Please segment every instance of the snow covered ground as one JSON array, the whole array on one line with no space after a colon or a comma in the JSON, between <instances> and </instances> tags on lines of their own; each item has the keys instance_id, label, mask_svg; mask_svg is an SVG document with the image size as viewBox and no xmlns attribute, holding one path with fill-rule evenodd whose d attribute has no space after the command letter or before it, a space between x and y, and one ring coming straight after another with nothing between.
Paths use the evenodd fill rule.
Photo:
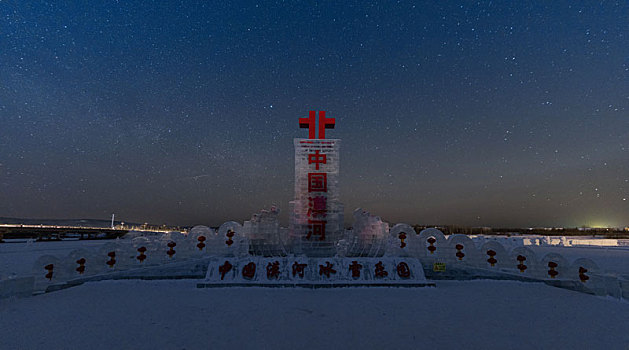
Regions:
<instances>
[{"instance_id":1,"label":"snow covered ground","mask_svg":"<svg viewBox=\"0 0 629 350\"><path fill-rule=\"evenodd\" d=\"M0 300L0 349L138 349L270 349L309 348L392 349L452 348L498 349L627 349L629 345L629 302L597 297L536 283L525 283L510 281L437 281L437 288L346 288L325 290L258 288L235 288L197 289L194 281L134 281L92 282L73 288L29 298Z\"/></svg>"},{"instance_id":2,"label":"snow covered ground","mask_svg":"<svg viewBox=\"0 0 629 350\"><path fill-rule=\"evenodd\" d=\"M22 299L0 299L0 349L131 348L189 349L262 348L452 348L457 347L491 349L569 348L576 349L629 349L629 301L604 297L598 297L537 283L480 280L468 281L436 281L437 288L346 288L317 290L280 288L196 288L197 280L159 281L120 280L87 283L73 288ZM62 257L76 249L97 250L110 241L62 241L0 244L0 277L31 275L35 260L46 254ZM592 259L604 270L629 276L629 249L625 247L590 247L530 246L540 256L550 252L560 253L569 260L585 257Z\"/></svg>"}]
</instances>

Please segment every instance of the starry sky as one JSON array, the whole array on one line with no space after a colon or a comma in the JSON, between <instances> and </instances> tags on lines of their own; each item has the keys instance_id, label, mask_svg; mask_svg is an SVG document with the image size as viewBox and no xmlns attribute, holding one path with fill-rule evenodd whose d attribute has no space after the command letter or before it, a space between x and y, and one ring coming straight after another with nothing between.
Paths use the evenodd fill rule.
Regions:
<instances>
[{"instance_id":1,"label":"starry sky","mask_svg":"<svg viewBox=\"0 0 629 350\"><path fill-rule=\"evenodd\" d=\"M346 208L346 222L351 225L353 208L361 207L391 223L448 224L479 226L629 226L629 4L624 1L488 1L470 2L264 1L0 1L0 216L34 218L109 218L113 212L119 220L183 225L218 225L227 220L243 221L257 211L275 204L282 209L282 223L287 225L288 203L294 196L294 138L307 137L307 131L298 128L298 119L312 110L323 110L336 119L336 129L327 131L327 137L341 139L340 194Z\"/></svg>"}]
</instances>

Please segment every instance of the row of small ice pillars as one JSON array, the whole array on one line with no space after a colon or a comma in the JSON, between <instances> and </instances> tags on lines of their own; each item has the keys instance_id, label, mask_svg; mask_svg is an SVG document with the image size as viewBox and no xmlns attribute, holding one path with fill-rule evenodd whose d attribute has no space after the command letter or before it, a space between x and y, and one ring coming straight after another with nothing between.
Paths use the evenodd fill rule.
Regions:
<instances>
[{"instance_id":1,"label":"row of small ice pillars","mask_svg":"<svg viewBox=\"0 0 629 350\"><path fill-rule=\"evenodd\" d=\"M139 263L143 263L148 258L147 254L148 250L144 245L135 249L139 254L135 257ZM82 257L75 261L78 266L74 270L80 275L85 274L87 259ZM104 261L107 266L113 269L116 264L116 251L111 251L106 253L108 260ZM171 241L167 243L168 250L165 251L166 255L170 258L174 257L176 253L175 247L177 242ZM45 278L52 281L54 274L54 264L51 263L44 266L46 271ZM202 236L197 237L198 242L197 247L201 252L206 246L205 242L207 237ZM229 229L228 236L230 231L233 237L233 231Z\"/></svg>"},{"instance_id":2,"label":"row of small ice pillars","mask_svg":"<svg viewBox=\"0 0 629 350\"><path fill-rule=\"evenodd\" d=\"M559 271L557 271L558 264L553 261L549 261L547 265L549 269L547 273L549 277L554 279L559 275ZM528 267L525 263L527 259L524 255L519 255L516 257L517 263L516 268L523 273ZM487 261L492 268L499 262L496 258L497 253L493 250L490 249L485 252L488 257ZM456 252L455 255L459 261L462 261L465 256L464 250L465 246L459 243L455 245ZM434 245L436 241L435 237L430 237L425 241L429 244L425 248L433 255L438 248ZM578 269L580 281L584 283L590 279L586 274L589 270L581 265ZM400 233L401 244L401 248L405 247L404 239L407 237L404 233Z\"/></svg>"},{"instance_id":3,"label":"row of small ice pillars","mask_svg":"<svg viewBox=\"0 0 629 350\"><path fill-rule=\"evenodd\" d=\"M266 270L266 276L268 280L279 279L281 273L279 260L267 263ZM252 280L255 276L257 265L252 261L243 266L241 272L243 279ZM333 275L337 273L333 263L326 261L324 265L319 264L319 275L329 278ZM406 262L399 262L396 267L396 272L400 278L407 279L411 277L411 272L410 268ZM307 264L295 261L291 266L292 276L295 277L304 278L304 274ZM348 267L348 271L352 273L352 278L357 279L361 277L361 272L364 266L355 259ZM385 278L389 274L383 262L380 261L374 265L374 278ZM219 266L219 272L221 276L221 280L224 280L225 275L231 271L234 267L227 259L223 264Z\"/></svg>"}]
</instances>

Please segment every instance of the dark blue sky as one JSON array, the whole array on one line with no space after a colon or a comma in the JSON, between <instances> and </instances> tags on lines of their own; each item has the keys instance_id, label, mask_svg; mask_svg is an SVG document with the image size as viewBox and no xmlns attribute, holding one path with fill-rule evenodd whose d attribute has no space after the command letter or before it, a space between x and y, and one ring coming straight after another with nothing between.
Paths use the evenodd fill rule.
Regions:
<instances>
[{"instance_id":1,"label":"dark blue sky","mask_svg":"<svg viewBox=\"0 0 629 350\"><path fill-rule=\"evenodd\" d=\"M108 218L113 211L123 220L140 222L217 225L227 220L243 221L253 212L276 203L286 213L293 194L293 138L308 136L297 124L311 109L324 110L337 121L337 128L328 132L328 137L341 139L341 198L347 209L346 220L351 224L351 211L359 206L391 222L507 226L534 226L629 225L629 6L627 2L553 1L408 2L318 1L257 2L92 1L74 3L0 0L0 216L43 218Z\"/></svg>"}]
</instances>

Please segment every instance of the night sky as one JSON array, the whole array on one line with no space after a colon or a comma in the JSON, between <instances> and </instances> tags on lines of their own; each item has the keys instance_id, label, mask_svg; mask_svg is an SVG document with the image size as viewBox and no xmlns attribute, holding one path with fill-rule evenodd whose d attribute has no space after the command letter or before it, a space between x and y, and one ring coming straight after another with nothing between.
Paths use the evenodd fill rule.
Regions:
<instances>
[{"instance_id":1,"label":"night sky","mask_svg":"<svg viewBox=\"0 0 629 350\"><path fill-rule=\"evenodd\" d=\"M454 224L477 226L629 226L629 6L628 2L554 1L407 2L321 1L252 2L98 1L76 2L0 1L0 216L34 218L117 218L130 222L218 225L227 220L244 221L254 212L274 204L281 207L283 224L287 224L288 203L294 195L294 138L308 136L297 121L311 110L325 110L338 126L326 136L341 139L341 199L346 207L346 222L351 225L353 208L361 207L391 223Z\"/></svg>"}]
</instances>

